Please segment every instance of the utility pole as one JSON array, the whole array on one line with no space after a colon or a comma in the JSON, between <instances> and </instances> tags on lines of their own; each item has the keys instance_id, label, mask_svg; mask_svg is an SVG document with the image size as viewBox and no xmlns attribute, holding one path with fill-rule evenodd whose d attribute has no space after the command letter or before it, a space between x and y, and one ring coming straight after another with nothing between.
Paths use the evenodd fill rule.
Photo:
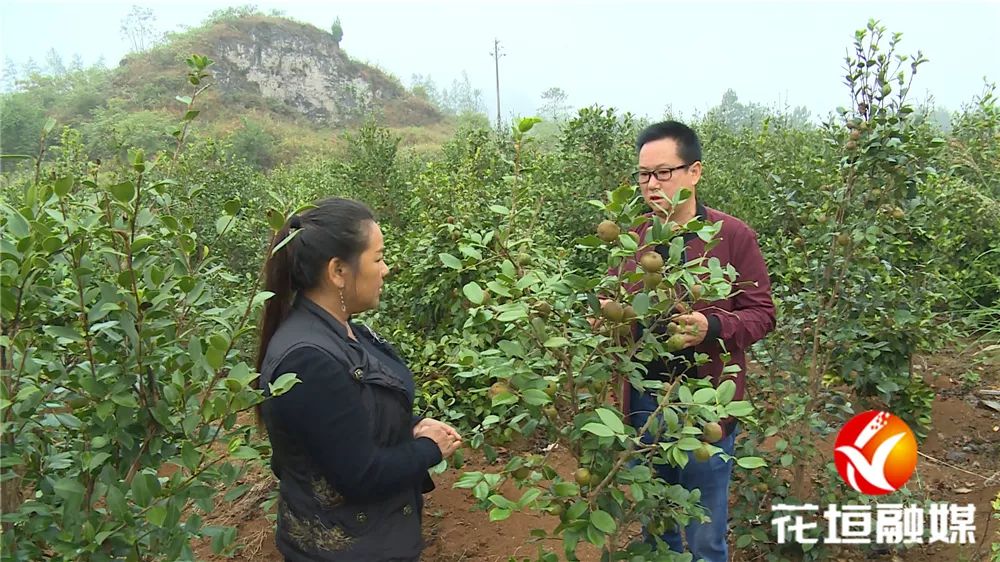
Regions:
<instances>
[{"instance_id":1,"label":"utility pole","mask_svg":"<svg viewBox=\"0 0 1000 562\"><path fill-rule=\"evenodd\" d=\"M499 58L505 55L500 52L500 47L499 40L495 37L494 44L494 49L490 54L495 59L496 87L497 111L497 127L499 131L501 128L501 117L500 98L499 75Z\"/></svg>"}]
</instances>

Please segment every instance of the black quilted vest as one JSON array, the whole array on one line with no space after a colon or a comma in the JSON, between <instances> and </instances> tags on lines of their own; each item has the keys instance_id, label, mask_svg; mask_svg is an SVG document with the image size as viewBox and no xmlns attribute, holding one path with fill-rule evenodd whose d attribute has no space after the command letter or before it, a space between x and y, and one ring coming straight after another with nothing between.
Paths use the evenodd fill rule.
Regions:
<instances>
[{"instance_id":1,"label":"black quilted vest","mask_svg":"<svg viewBox=\"0 0 1000 562\"><path fill-rule=\"evenodd\" d=\"M434 487L428 476L422 488L405 490L380 500L364 503L349 503L337 492L337 483L328 481L318 470L307 451L273 419L266 399L261 408L272 446L272 468L280 481L276 541L279 550L289 561L339 561L375 562L394 560L418 560L423 545L421 534L422 492ZM348 343L344 326L308 298L298 296L287 318L282 322L270 341L261 370L261 388L267 392L267 384L282 374L274 371L291 351L305 347L321 349L342 365L362 390L362 398L378 446L392 446L412 438L412 396L397 375L357 344ZM395 351L369 329L351 324L355 338L364 338L396 359Z\"/></svg>"}]
</instances>

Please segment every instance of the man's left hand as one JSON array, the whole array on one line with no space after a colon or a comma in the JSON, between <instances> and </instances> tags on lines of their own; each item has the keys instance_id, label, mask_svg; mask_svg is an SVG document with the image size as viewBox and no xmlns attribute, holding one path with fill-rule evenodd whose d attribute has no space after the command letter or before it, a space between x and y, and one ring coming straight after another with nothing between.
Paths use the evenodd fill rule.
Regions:
<instances>
[{"instance_id":1,"label":"man's left hand","mask_svg":"<svg viewBox=\"0 0 1000 562\"><path fill-rule=\"evenodd\" d=\"M691 313L680 315L673 318L672 321L679 325L681 329L679 332L684 338L684 348L693 347L703 342L708 332L708 320L706 316L700 312L691 312Z\"/></svg>"}]
</instances>

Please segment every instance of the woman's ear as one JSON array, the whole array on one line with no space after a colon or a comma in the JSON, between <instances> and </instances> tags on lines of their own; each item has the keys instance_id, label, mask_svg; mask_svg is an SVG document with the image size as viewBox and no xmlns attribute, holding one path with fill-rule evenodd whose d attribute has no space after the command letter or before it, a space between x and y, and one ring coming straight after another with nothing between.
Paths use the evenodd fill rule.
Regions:
<instances>
[{"instance_id":1,"label":"woman's ear","mask_svg":"<svg viewBox=\"0 0 1000 562\"><path fill-rule=\"evenodd\" d=\"M326 276L329 282L340 290L343 291L346 285L346 273L345 269L347 265L344 261L336 257L328 261L326 272Z\"/></svg>"}]
</instances>

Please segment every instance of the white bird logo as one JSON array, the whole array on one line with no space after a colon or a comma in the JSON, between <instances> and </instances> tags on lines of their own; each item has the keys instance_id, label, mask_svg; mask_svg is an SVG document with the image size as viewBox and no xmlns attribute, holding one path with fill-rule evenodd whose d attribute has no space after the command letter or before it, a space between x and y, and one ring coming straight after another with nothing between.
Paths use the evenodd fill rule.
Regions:
<instances>
[{"instance_id":1,"label":"white bird logo","mask_svg":"<svg viewBox=\"0 0 1000 562\"><path fill-rule=\"evenodd\" d=\"M890 437L877 448L870 462L866 459L861 450L879 431L887 425L890 414L881 410L858 435L853 446L848 445L838 447L834 450L847 456L848 460L847 468L848 482L856 491L862 492L856 480L856 471L860 473L862 478L874 487L890 492L897 489L887 482L885 475L885 465L888 458L896 444L905 437L906 433L899 433Z\"/></svg>"}]
</instances>

